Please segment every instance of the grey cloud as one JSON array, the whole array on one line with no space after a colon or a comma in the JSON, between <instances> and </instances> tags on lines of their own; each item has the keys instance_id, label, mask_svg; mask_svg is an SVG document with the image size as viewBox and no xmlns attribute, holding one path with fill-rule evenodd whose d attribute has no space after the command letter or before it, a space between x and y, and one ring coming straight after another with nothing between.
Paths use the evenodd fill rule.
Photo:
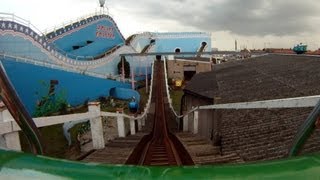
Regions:
<instances>
[{"instance_id":1,"label":"grey cloud","mask_svg":"<svg viewBox=\"0 0 320 180\"><path fill-rule=\"evenodd\" d=\"M317 27L316 22L311 22L307 19L320 16L319 6L316 0L293 0L289 1L279 0L203 0L199 1L191 0L138 0L134 1L130 0L115 1L109 1L110 8L120 6L124 7L134 15L138 17L142 17L151 21L169 19L177 22L177 25L184 26L194 27L200 30L207 31L229 31L236 34L243 35L275 35L279 36L284 35L297 35L306 32L315 32Z\"/></svg>"}]
</instances>

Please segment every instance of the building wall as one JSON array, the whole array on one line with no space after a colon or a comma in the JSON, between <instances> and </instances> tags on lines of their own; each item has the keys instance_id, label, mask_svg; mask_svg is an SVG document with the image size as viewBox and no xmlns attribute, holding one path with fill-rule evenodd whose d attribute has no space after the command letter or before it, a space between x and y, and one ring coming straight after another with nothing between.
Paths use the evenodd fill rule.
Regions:
<instances>
[{"instance_id":1,"label":"building wall","mask_svg":"<svg viewBox=\"0 0 320 180\"><path fill-rule=\"evenodd\" d=\"M144 47L149 44L150 44L150 42L152 38L152 34L149 32L146 32L139 34L135 36L131 43L131 45L137 52L141 52Z\"/></svg>"},{"instance_id":2,"label":"building wall","mask_svg":"<svg viewBox=\"0 0 320 180\"><path fill-rule=\"evenodd\" d=\"M211 51L211 34L202 32L177 32L161 33L157 33L145 32L136 36L134 40L133 40L131 44L136 51L139 52L147 45L149 44L151 39L155 39L154 52L175 52L175 48L179 48L181 52L197 52L201 46L202 42L206 42L207 46L205 50L207 52Z\"/></svg>"},{"instance_id":3,"label":"building wall","mask_svg":"<svg viewBox=\"0 0 320 180\"><path fill-rule=\"evenodd\" d=\"M212 110L201 110L200 109L199 114L198 131L199 135L208 139L212 139L212 130L214 129L213 124L214 111ZM205 99L201 98L191 95L185 93L185 101L183 105L183 113L189 111L194 107L204 105L209 105L214 103L208 99ZM194 118L192 113L190 115L189 113L188 127L189 131L193 133L194 127L193 118Z\"/></svg>"},{"instance_id":4,"label":"building wall","mask_svg":"<svg viewBox=\"0 0 320 180\"><path fill-rule=\"evenodd\" d=\"M53 44L55 44L57 48L76 56L95 56L100 54L117 45L125 43L121 35L117 30L112 22L105 19L102 20L97 22L87 27L78 30L61 38L54 41ZM76 50L73 50L73 46L85 46ZM93 41L92 43L87 45L85 41Z\"/></svg>"},{"instance_id":5,"label":"building wall","mask_svg":"<svg viewBox=\"0 0 320 180\"><path fill-rule=\"evenodd\" d=\"M211 64L207 63L199 63L182 61L174 60L169 60L168 62L167 60L168 76L169 78L176 79L184 79L184 66L196 66L196 72L198 75L198 73L211 71Z\"/></svg>"},{"instance_id":6,"label":"building wall","mask_svg":"<svg viewBox=\"0 0 320 180\"><path fill-rule=\"evenodd\" d=\"M89 76L78 73L74 73L66 71L44 67L38 66L32 64L17 62L9 58L3 59L0 58L1 62L4 67L11 82L29 113L32 114L35 110L36 105L41 99L41 97L48 95L48 85L50 82L50 80L56 80L59 82L56 86L56 93L66 98L67 101L72 105L78 105L83 103L87 100L95 100L101 96L109 96L110 89L116 87L126 88L130 88L132 86L130 84L124 83L118 81L99 78Z\"/></svg>"},{"instance_id":7,"label":"building wall","mask_svg":"<svg viewBox=\"0 0 320 180\"><path fill-rule=\"evenodd\" d=\"M178 48L180 49L180 52L197 52L201 46L202 42L206 42L207 46L205 50L206 52L211 51L211 34L202 32L172 32L168 33L152 33L153 38L156 40L156 52L175 52L175 49Z\"/></svg>"}]
</instances>

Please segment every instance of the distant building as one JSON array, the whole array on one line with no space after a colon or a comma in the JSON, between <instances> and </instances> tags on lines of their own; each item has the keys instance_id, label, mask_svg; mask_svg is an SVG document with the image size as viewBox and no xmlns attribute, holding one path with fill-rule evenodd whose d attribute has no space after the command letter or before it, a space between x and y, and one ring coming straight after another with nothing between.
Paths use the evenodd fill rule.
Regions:
<instances>
[{"instance_id":1,"label":"distant building","mask_svg":"<svg viewBox=\"0 0 320 180\"><path fill-rule=\"evenodd\" d=\"M320 57L295 56L277 55L268 55L247 60L233 61L227 62L222 64L214 65L212 72L201 73L194 76L184 89L184 94L181 106L182 112L186 112L196 106L203 105L253 101L315 95L320 94L319 77ZM236 153L247 162L253 161L277 159L287 157L289 148L299 127L305 120L313 108L291 108L289 109L274 109L226 110L201 110L199 113L199 134L208 139L215 140L215 134L221 135L222 154ZM305 145L302 151L303 154L307 153L320 151L320 130L316 130ZM189 117L189 130L193 128L192 113Z\"/></svg>"},{"instance_id":2,"label":"distant building","mask_svg":"<svg viewBox=\"0 0 320 180\"><path fill-rule=\"evenodd\" d=\"M217 48L212 48L212 51L215 52L219 51L219 49Z\"/></svg>"},{"instance_id":3,"label":"distant building","mask_svg":"<svg viewBox=\"0 0 320 180\"><path fill-rule=\"evenodd\" d=\"M203 72L207 72L212 70L212 66L211 59L209 58L175 58L177 59L167 61L168 77L173 79L177 79L187 81L191 80L192 77L196 74Z\"/></svg>"},{"instance_id":4,"label":"distant building","mask_svg":"<svg viewBox=\"0 0 320 180\"><path fill-rule=\"evenodd\" d=\"M237 40L235 40L235 51L237 51L238 50L237 45Z\"/></svg>"}]
</instances>

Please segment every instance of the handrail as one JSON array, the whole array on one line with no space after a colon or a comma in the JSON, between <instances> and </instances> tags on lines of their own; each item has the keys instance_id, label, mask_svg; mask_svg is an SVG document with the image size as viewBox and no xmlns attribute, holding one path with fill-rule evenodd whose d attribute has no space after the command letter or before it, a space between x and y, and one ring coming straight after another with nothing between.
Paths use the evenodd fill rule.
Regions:
<instances>
[{"instance_id":1,"label":"handrail","mask_svg":"<svg viewBox=\"0 0 320 180\"><path fill-rule=\"evenodd\" d=\"M45 52L49 57L49 58L53 60L58 64L64 65L72 67L85 67L86 69L90 69L95 68L101 65L110 61L116 57L117 56L124 52L124 49L127 53L130 50L134 51L132 47L126 46L124 45L118 48L112 53L107 56L102 57L102 58L91 61L80 61L73 59L68 58L68 55L61 54L60 52L53 49L49 50L48 50L40 44L46 51ZM0 54L1 55L7 55L3 52ZM12 55L10 56L14 56L16 55ZM29 58L32 59L34 58Z\"/></svg>"},{"instance_id":2,"label":"handrail","mask_svg":"<svg viewBox=\"0 0 320 180\"><path fill-rule=\"evenodd\" d=\"M114 25L116 29L119 33L122 39L125 40L125 39L118 26L111 15L112 14L105 14L102 12L97 12L96 10L96 12L89 15L85 16L81 18L78 18L74 20L68 21L67 25L63 24L63 26L59 28L55 28L47 30L45 30L45 36L51 40L59 37L64 36L64 34L75 29L76 29L82 25L87 25L91 23L93 23L102 19L105 18L109 19ZM52 33L54 33L58 32L56 31L64 28L68 26L72 26L71 27L69 30L65 31L59 35L55 34L55 36L51 37L47 37L48 35ZM77 24L75 23L79 23L80 25L73 26L73 24ZM85 21L85 23L83 24L80 22ZM94 18L91 20L87 20L91 18Z\"/></svg>"},{"instance_id":3,"label":"handrail","mask_svg":"<svg viewBox=\"0 0 320 180\"><path fill-rule=\"evenodd\" d=\"M182 115L176 115L176 117L180 118L192 113L197 110L204 110L225 109L232 109L236 110L243 109L268 109L277 108L275 109L282 108L294 108L311 107L315 107L317 103L320 99L320 95L316 95L314 96L307 96L290 98L278 99L260 101L244 102L237 103L217 104L211 105L197 106L192 109L184 114ZM168 102L171 104L171 100ZM170 108L171 107L173 106L170 104Z\"/></svg>"},{"instance_id":4,"label":"handrail","mask_svg":"<svg viewBox=\"0 0 320 180\"><path fill-rule=\"evenodd\" d=\"M28 32L26 35L25 32L14 31L14 32L19 33L23 33L24 35L32 37L33 39L34 40L41 44L42 47L47 50L53 55L57 58L60 56L66 56L60 58L65 58L69 60L90 60L94 61L91 63L95 63L103 60L105 56L99 59L98 59L93 56L79 56L66 52L53 44L52 46L47 40L47 37L39 30L28 21L13 14L9 13L1 13L0 11L0 21L4 21L6 20L11 21L21 26L25 26L25 27L30 29L30 31L33 31L35 35L31 36ZM123 39L124 39L117 25L114 21L115 20L111 19L114 24L117 30L120 34ZM72 62L72 66L78 64L73 62ZM108 15L104 15L106 16L100 15L104 17L109 17ZM39 37L37 39L33 38L35 37ZM108 55L107 53L104 55ZM13 29L8 29L11 30ZM41 42L38 41L40 40ZM120 45L122 44L117 44Z\"/></svg>"},{"instance_id":5,"label":"handrail","mask_svg":"<svg viewBox=\"0 0 320 180\"><path fill-rule=\"evenodd\" d=\"M142 114L138 116L134 116L126 114L122 114L107 112L101 112L101 116L108 116L115 117L119 116L119 115L124 117L125 118L136 120L137 120L141 119L145 117L149 111L151 103L151 99L153 91L152 85L153 87L154 73L154 63L152 64L151 79L150 88L148 100L145 107L143 114Z\"/></svg>"},{"instance_id":6,"label":"handrail","mask_svg":"<svg viewBox=\"0 0 320 180\"><path fill-rule=\"evenodd\" d=\"M10 13L8 13L0 12L0 20L4 21L7 20L18 23L30 28L31 29L33 29L36 33L40 35L44 35L44 33L33 25L33 24L30 23L30 21L15 15L16 14Z\"/></svg>"},{"instance_id":7,"label":"handrail","mask_svg":"<svg viewBox=\"0 0 320 180\"><path fill-rule=\"evenodd\" d=\"M169 91L168 87L166 67L166 58L164 58L166 86L167 94L169 100L169 104L170 108L174 113L177 118L181 118L198 110L219 109L259 109L264 108L268 109L275 108L293 108L310 107L314 107L314 108L306 120L301 126L294 138L292 145L289 151L289 157L296 156L302 147L315 129L315 123L320 116L320 95L303 97L299 97L282 99L277 99L261 101L236 103L221 104L202 106L198 106L192 109L184 114L179 116L173 109Z\"/></svg>"},{"instance_id":8,"label":"handrail","mask_svg":"<svg viewBox=\"0 0 320 180\"><path fill-rule=\"evenodd\" d=\"M137 120L145 118L150 108L152 93L152 89L151 87L148 100L144 109L143 114L140 115L135 117L135 116L124 114L100 111L100 113L98 114L93 114L89 112L83 113L64 115L45 117L33 118L33 120L35 123L36 127L41 127L53 125L58 124L65 123L63 127L64 129L64 134L70 144L71 143L70 139L70 135L67 131L71 128L76 124L81 123L93 118L100 117L120 117L127 118L131 120ZM12 117L8 116L7 115L5 122L0 122L0 127L7 127L5 128L0 128L0 135L10 133L21 130L19 126L17 124ZM152 76L151 82L151 86L152 88L154 76L153 78L154 72L154 65L153 63L151 72Z\"/></svg>"},{"instance_id":9,"label":"handrail","mask_svg":"<svg viewBox=\"0 0 320 180\"><path fill-rule=\"evenodd\" d=\"M121 179L319 179L320 163L320 153L311 155L280 160L254 163L226 165L193 166L185 167L180 166L152 167L148 166L106 165L99 163L88 163L88 164L65 160L32 155L25 153L4 150L0 150L0 164L1 168L0 179L26 179L26 174L35 179Z\"/></svg>"},{"instance_id":10,"label":"handrail","mask_svg":"<svg viewBox=\"0 0 320 180\"><path fill-rule=\"evenodd\" d=\"M151 38L152 36L153 35L149 32L142 32L144 33L136 34L136 35L131 42L130 45L135 48L135 46L140 39L143 38Z\"/></svg>"},{"instance_id":11,"label":"handrail","mask_svg":"<svg viewBox=\"0 0 320 180\"><path fill-rule=\"evenodd\" d=\"M315 107L309 115L307 119L301 126L294 138L293 143L290 149L289 153L289 157L296 156L302 147L315 129L315 123L318 119L320 115L320 95L312 96L300 97L281 99L277 99L261 101L236 103L221 104L202 106L198 106L192 109L184 114L179 116L173 109L168 88L168 84L166 80L167 93L169 100L169 105L172 110L177 118L181 118L198 110L219 109L233 109L237 110L242 109L260 109L265 108L263 109L280 108L292 108L311 107ZM167 80L166 71L165 71L165 77Z\"/></svg>"},{"instance_id":12,"label":"handrail","mask_svg":"<svg viewBox=\"0 0 320 180\"><path fill-rule=\"evenodd\" d=\"M172 105L172 101L169 90L168 82L167 67L166 58L164 55L164 71L165 77L166 91L169 104L170 109L171 109L175 116L179 118L180 117L175 111Z\"/></svg>"},{"instance_id":13,"label":"handrail","mask_svg":"<svg viewBox=\"0 0 320 180\"><path fill-rule=\"evenodd\" d=\"M24 132L24 133L27 137L27 141L29 142L31 149L31 151L35 154L40 154L40 155L44 154L44 149L40 133L35 124L33 120L22 103L17 94L7 75L5 70L1 62L0 65L0 96L7 108L14 118L15 121Z\"/></svg>"},{"instance_id":14,"label":"handrail","mask_svg":"<svg viewBox=\"0 0 320 180\"><path fill-rule=\"evenodd\" d=\"M280 99L276 99L260 101L246 102L235 103L221 104L207 105L203 106L199 106L199 109L205 110L206 109L234 109L238 110L239 109L261 109L282 108L289 108L310 107L314 107L319 100L320 100L320 95L317 95L313 96L307 96L290 98Z\"/></svg>"},{"instance_id":15,"label":"handrail","mask_svg":"<svg viewBox=\"0 0 320 180\"><path fill-rule=\"evenodd\" d=\"M301 148L305 143L315 129L315 123L318 119L320 115L320 99L317 104L307 118L300 127L294 138L292 145L289 152L289 157L296 156L299 152Z\"/></svg>"},{"instance_id":16,"label":"handrail","mask_svg":"<svg viewBox=\"0 0 320 180\"><path fill-rule=\"evenodd\" d=\"M114 80L117 79L117 76L113 76L108 74L103 74L92 72L87 71L88 68L85 66L82 67L85 69L79 68L81 67L68 66L64 66L64 64L56 64L48 62L40 61L36 59L23 57L12 55L1 53L0 52L0 57L3 56L3 58L8 57L13 59L19 62L22 62L32 64L39 66L48 67L54 69L62 70L80 73L95 77Z\"/></svg>"},{"instance_id":17,"label":"handrail","mask_svg":"<svg viewBox=\"0 0 320 180\"><path fill-rule=\"evenodd\" d=\"M80 17L79 17L60 23L61 26L55 25L51 27L45 29L44 31L46 35L57 30L58 29L62 28L71 24L73 24L77 22L81 22L81 21L89 18L95 16L104 14L98 11L95 11L95 12L84 15Z\"/></svg>"}]
</instances>

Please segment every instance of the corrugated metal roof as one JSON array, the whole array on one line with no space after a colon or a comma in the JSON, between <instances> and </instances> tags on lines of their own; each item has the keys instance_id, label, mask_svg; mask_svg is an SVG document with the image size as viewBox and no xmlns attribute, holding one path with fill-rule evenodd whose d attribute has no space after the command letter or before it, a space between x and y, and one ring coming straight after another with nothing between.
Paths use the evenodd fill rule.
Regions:
<instances>
[{"instance_id":1,"label":"corrugated metal roof","mask_svg":"<svg viewBox=\"0 0 320 180\"><path fill-rule=\"evenodd\" d=\"M249 101L269 99L291 97L309 95L315 95L320 94L319 82L320 76L320 57L310 56L284 55L268 55L244 60L227 62L222 64L215 65L212 72L201 73L194 76L190 82L186 86L184 90L187 92L212 99L213 97L220 96L223 102L232 102Z\"/></svg>"}]
</instances>

